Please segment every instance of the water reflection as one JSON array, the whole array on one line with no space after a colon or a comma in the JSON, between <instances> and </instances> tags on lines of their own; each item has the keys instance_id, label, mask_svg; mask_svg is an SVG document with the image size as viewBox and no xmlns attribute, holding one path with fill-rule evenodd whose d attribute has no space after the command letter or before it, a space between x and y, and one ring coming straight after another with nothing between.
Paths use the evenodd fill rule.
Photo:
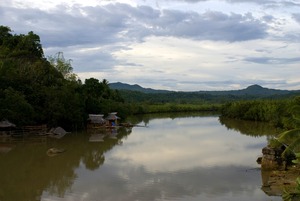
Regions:
<instances>
[{"instance_id":1,"label":"water reflection","mask_svg":"<svg viewBox=\"0 0 300 201\"><path fill-rule=\"evenodd\" d=\"M261 190L260 172L255 161L257 157L261 153L261 149L268 142L263 138L254 138L241 135L234 130L229 129L225 129L216 122L217 116L209 116L204 118L194 117L189 117L174 119L167 117L160 119L148 117L146 121L149 126L150 130L145 130L137 129L131 135L129 140L125 142L123 147L112 150L109 155L114 159L108 163L114 167L121 166L123 169L118 169L119 174L130 184L130 189L134 189L134 195L126 196L119 200L218 200L267 200L268 198ZM271 200L281 200L281 198L276 198L272 197ZM125 182L125 189L129 185ZM151 196L147 194L151 190ZM138 179L134 176L138 175Z\"/></svg>"},{"instance_id":2,"label":"water reflection","mask_svg":"<svg viewBox=\"0 0 300 201\"><path fill-rule=\"evenodd\" d=\"M219 118L220 123L228 128L239 132L242 134L243 134L256 137L259 136L273 136L282 132L283 131L277 128L268 123L251 121L239 120L222 117Z\"/></svg>"},{"instance_id":3,"label":"water reflection","mask_svg":"<svg viewBox=\"0 0 300 201\"><path fill-rule=\"evenodd\" d=\"M220 114L213 112L182 112L180 113L165 113L155 114L137 115L128 117L127 120L133 124L134 125L136 125L147 126L151 120L156 119L166 119L185 118L196 118L200 116L203 117L213 117L211 116L218 117L219 115Z\"/></svg>"},{"instance_id":4,"label":"water reflection","mask_svg":"<svg viewBox=\"0 0 300 201\"><path fill-rule=\"evenodd\" d=\"M196 118L191 117L175 119L154 119L149 121L150 129L137 128L126 144L122 149L117 149L113 150L113 155L123 160L130 161L135 164L140 164L144 166L150 171L176 171L183 170L190 167L206 167L230 165L235 164L237 159L243 165L255 165L255 157L260 154L255 148L263 146L262 143L266 144L265 140L258 141L256 138L246 138L235 132L227 130L216 122L216 117ZM254 161L249 161L249 157L253 157Z\"/></svg>"},{"instance_id":5,"label":"water reflection","mask_svg":"<svg viewBox=\"0 0 300 201\"><path fill-rule=\"evenodd\" d=\"M245 167L225 166L227 167L196 168L184 171L170 172L150 172L141 166L130 165L126 165L121 161L116 161L118 164L110 164L98 172L99 177L95 178L88 176L88 182L84 182L88 185L89 193L85 195L86 200L96 200L100 193L104 200L128 201L133 200L145 200L149 201L156 200L255 200L262 200L267 197L257 188L257 180L256 178L257 172L253 171L246 172ZM115 189L112 196L111 188ZM119 173L117 178L115 172ZM79 194L77 198L82 198Z\"/></svg>"},{"instance_id":6,"label":"water reflection","mask_svg":"<svg viewBox=\"0 0 300 201\"><path fill-rule=\"evenodd\" d=\"M0 154L0 200L41 200L45 201L64 200L83 200L87 201L98 200L130 201L135 200L219 200L254 200L258 201L275 200L281 200L275 197L270 198L261 191L261 181L260 172L257 168L256 158L260 153L262 144L266 142L265 137L259 137L253 138L222 126L215 115L181 114L178 119L171 115L164 114L160 116L153 116L133 117L129 119L130 123L148 127L135 127L131 130L119 130L115 136L111 137L107 136L96 138L105 134L101 131L96 131L88 134L74 133L59 140L49 139L40 142L26 141L12 143L15 147L8 152ZM54 157L48 157L45 152L51 147L63 148L68 151Z\"/></svg>"},{"instance_id":7,"label":"water reflection","mask_svg":"<svg viewBox=\"0 0 300 201\"><path fill-rule=\"evenodd\" d=\"M130 134L131 131L124 128L119 130L117 139L106 138L104 143L89 143L89 135L85 134L73 134L58 140L43 137L27 138L6 141L5 143L1 143L1 146L8 146L13 144L14 148L8 152L0 154L0 176L1 180L0 187L0 200L6 201L25 200L42 200L42 195L45 190L50 195L54 195L60 197L64 197L66 193L70 190L76 179L80 177L75 170L82 165L88 170L97 170L104 162L104 153L108 151L118 144L122 138ZM65 149L67 151L54 157L49 157L46 152L51 147L57 147Z\"/></svg>"}]
</instances>

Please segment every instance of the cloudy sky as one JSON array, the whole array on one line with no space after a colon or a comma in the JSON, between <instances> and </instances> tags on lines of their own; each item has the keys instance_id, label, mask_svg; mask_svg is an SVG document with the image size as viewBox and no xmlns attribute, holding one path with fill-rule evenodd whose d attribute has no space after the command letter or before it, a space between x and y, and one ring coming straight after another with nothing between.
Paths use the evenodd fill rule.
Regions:
<instances>
[{"instance_id":1,"label":"cloudy sky","mask_svg":"<svg viewBox=\"0 0 300 201\"><path fill-rule=\"evenodd\" d=\"M213 90L232 90L244 88L252 84L258 84L264 87L280 89L300 89L300 0L71 0L67 1L59 0L0 0L0 25L8 26L17 34L27 34L30 30L39 35L44 49L45 56L54 55L58 52L63 52L66 59L71 59L74 71L83 81L87 78L107 79L110 83L121 82L159 89L182 91Z\"/></svg>"}]
</instances>

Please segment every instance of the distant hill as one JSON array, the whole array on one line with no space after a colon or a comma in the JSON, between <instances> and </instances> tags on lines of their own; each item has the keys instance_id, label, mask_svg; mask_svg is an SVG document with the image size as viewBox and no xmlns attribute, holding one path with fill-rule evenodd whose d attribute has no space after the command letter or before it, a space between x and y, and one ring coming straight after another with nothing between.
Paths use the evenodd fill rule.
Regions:
<instances>
[{"instance_id":1,"label":"distant hill","mask_svg":"<svg viewBox=\"0 0 300 201\"><path fill-rule=\"evenodd\" d=\"M260 95L264 96L279 95L285 95L291 93L291 91L285 90L281 90L265 88L259 85L252 85L244 89L236 91L238 92L242 95Z\"/></svg>"},{"instance_id":2,"label":"distant hill","mask_svg":"<svg viewBox=\"0 0 300 201\"><path fill-rule=\"evenodd\" d=\"M256 96L263 97L272 96L277 95L275 96L286 95L292 93L298 92L300 91L296 91L282 90L265 88L259 85L251 85L244 89L238 90L220 91L199 91L199 93L207 93L213 95L225 95L244 96Z\"/></svg>"},{"instance_id":3,"label":"distant hill","mask_svg":"<svg viewBox=\"0 0 300 201\"><path fill-rule=\"evenodd\" d=\"M122 96L126 101L131 102L142 102L147 101L159 103L172 102L220 102L236 100L250 100L262 98L273 98L271 99L287 98L293 96L300 95L300 90L296 91L285 90L281 90L265 88L259 85L252 85L244 89L239 90L217 91L202 91L186 92L180 91L180 92L164 90L157 90L149 88L144 88L136 84L134 85L126 84L118 82L119 83L115 83L109 84L110 88L119 90Z\"/></svg>"},{"instance_id":4,"label":"distant hill","mask_svg":"<svg viewBox=\"0 0 300 201\"><path fill-rule=\"evenodd\" d=\"M139 85L136 84L132 85L124 83L118 82L116 83L110 83L109 85L111 89L123 90L127 90L140 92L147 93L169 93L172 91L164 90L157 90L149 88L144 88Z\"/></svg>"},{"instance_id":5,"label":"distant hill","mask_svg":"<svg viewBox=\"0 0 300 201\"><path fill-rule=\"evenodd\" d=\"M198 93L202 94L219 95L234 95L238 96L242 95L261 96L283 95L284 95L292 93L300 93L300 90L296 91L284 90L273 89L265 88L259 85L255 84L255 85L248 86L247 88L239 90L218 91L204 91L184 92L179 92L182 93ZM136 84L132 85L124 83L118 82L116 83L110 83L109 85L111 89L124 90L134 91L146 93L175 93L175 91L162 90L158 90L149 88L144 88L139 85Z\"/></svg>"}]
</instances>

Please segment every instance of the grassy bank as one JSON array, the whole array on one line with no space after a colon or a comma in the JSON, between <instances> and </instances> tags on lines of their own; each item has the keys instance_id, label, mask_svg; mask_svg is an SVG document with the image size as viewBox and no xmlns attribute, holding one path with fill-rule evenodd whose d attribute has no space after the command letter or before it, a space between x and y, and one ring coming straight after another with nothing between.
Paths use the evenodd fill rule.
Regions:
<instances>
[{"instance_id":1,"label":"grassy bank","mask_svg":"<svg viewBox=\"0 0 300 201\"><path fill-rule=\"evenodd\" d=\"M165 103L163 104L142 104L137 106L137 105L134 106L135 108L133 113L136 114L141 114L156 113L175 112L186 112L205 111L220 111L220 110L222 106L221 104L189 104L169 103Z\"/></svg>"}]
</instances>

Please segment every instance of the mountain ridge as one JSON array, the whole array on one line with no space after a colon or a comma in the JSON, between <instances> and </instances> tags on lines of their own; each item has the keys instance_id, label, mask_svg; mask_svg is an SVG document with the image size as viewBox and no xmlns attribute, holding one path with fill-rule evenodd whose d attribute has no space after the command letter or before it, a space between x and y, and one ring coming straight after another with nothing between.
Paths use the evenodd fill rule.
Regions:
<instances>
[{"instance_id":1,"label":"mountain ridge","mask_svg":"<svg viewBox=\"0 0 300 201\"><path fill-rule=\"evenodd\" d=\"M111 83L109 84L110 88L120 90L125 90L136 91L146 93L163 93L176 92L174 91L164 90L148 88L141 87L140 85L136 84L131 85L131 84L124 83L120 82L115 82L117 83Z\"/></svg>"},{"instance_id":2,"label":"mountain ridge","mask_svg":"<svg viewBox=\"0 0 300 201\"><path fill-rule=\"evenodd\" d=\"M111 83L109 84L110 88L120 90L124 90L140 92L149 94L154 93L196 93L200 94L221 95L234 95L239 96L243 95L258 96L263 96L282 95L286 95L292 93L300 93L300 90L288 90L272 89L263 87L257 84L254 84L247 87L243 89L234 90L206 91L179 91L162 90L149 88L145 88L137 84L132 85L125 83L119 82L115 82L117 83Z\"/></svg>"}]
</instances>

